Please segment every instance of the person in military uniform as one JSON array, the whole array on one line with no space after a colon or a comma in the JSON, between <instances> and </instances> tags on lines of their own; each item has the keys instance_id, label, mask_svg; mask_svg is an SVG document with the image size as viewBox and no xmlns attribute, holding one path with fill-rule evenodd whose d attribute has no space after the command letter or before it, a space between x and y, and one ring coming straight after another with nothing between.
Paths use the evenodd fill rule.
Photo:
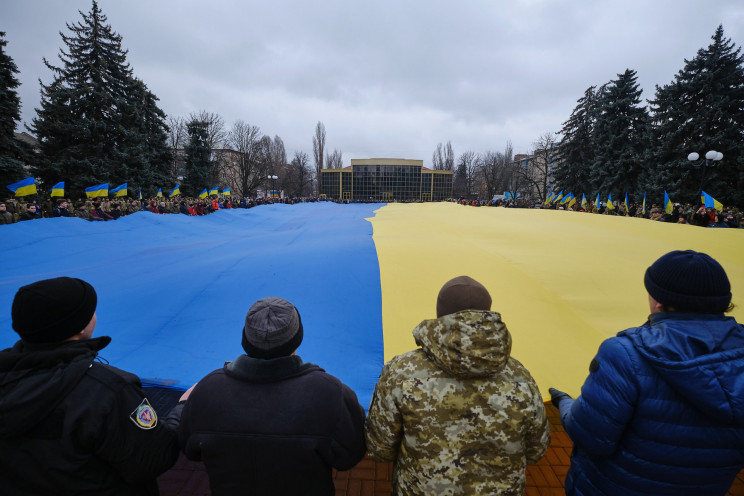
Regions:
<instances>
[{"instance_id":1,"label":"person in military uniform","mask_svg":"<svg viewBox=\"0 0 744 496\"><path fill-rule=\"evenodd\" d=\"M385 365L375 389L365 426L368 454L372 459L383 462L393 461L393 495L446 494L480 494L523 495L525 488L525 465L539 461L550 443L550 433L543 401L536 384L527 369L511 355L511 336L499 313L490 311L491 298L486 288L470 277L460 276L447 282L438 294L437 319L425 320L412 332L419 349L397 356Z\"/></svg>"},{"instance_id":2,"label":"person in military uniform","mask_svg":"<svg viewBox=\"0 0 744 496\"><path fill-rule=\"evenodd\" d=\"M110 343L111 337L91 337L97 322L96 312L97 294L91 285L79 279L61 277L39 281L22 287L16 293L12 306L12 326L21 338L13 347L0 352L0 492L4 495L63 495L82 494L134 496L159 494L155 478L174 464L178 456L177 429L183 404L176 405L166 418L161 418L147 400L137 376L98 361L98 352Z\"/></svg>"}]
</instances>

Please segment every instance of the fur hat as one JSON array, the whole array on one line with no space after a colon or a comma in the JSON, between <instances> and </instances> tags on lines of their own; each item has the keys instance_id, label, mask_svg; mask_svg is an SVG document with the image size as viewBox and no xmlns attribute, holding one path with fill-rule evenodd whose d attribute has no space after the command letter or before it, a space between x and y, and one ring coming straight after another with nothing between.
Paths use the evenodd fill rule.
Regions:
<instances>
[{"instance_id":1,"label":"fur hat","mask_svg":"<svg viewBox=\"0 0 744 496\"><path fill-rule=\"evenodd\" d=\"M490 295L487 290L482 284L467 276L458 276L445 283L438 294L436 310L437 312L437 318L464 310L490 310L492 301Z\"/></svg>"}]
</instances>

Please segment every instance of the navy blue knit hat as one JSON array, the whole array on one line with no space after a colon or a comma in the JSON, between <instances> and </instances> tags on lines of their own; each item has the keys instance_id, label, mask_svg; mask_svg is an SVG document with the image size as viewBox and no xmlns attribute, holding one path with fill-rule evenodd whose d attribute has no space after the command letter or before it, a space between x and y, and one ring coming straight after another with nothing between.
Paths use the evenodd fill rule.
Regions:
<instances>
[{"instance_id":1,"label":"navy blue knit hat","mask_svg":"<svg viewBox=\"0 0 744 496\"><path fill-rule=\"evenodd\" d=\"M730 282L722 266L715 260L706 254L689 250L684 251L673 251L662 256L647 269L644 279L645 286L649 294L658 302L679 312L706 313L722 313L726 311L732 298Z\"/></svg>"}]
</instances>

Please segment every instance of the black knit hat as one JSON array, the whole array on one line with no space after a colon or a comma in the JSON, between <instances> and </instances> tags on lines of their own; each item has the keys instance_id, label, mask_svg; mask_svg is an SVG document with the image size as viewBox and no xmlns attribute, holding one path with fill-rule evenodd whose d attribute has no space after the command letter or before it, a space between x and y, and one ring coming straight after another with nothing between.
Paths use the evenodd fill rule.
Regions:
<instances>
[{"instance_id":1,"label":"black knit hat","mask_svg":"<svg viewBox=\"0 0 744 496\"><path fill-rule=\"evenodd\" d=\"M658 302L680 312L705 313L723 313L728 307L732 298L729 280L722 266L715 260L706 254L689 250L684 251L673 251L662 256L647 269L644 279L645 286L649 294Z\"/></svg>"},{"instance_id":2,"label":"black knit hat","mask_svg":"<svg viewBox=\"0 0 744 496\"><path fill-rule=\"evenodd\" d=\"M12 325L23 341L36 344L61 342L83 330L93 318L97 303L97 296L93 287L85 281L75 278L59 277L40 281L21 287L16 294L12 306Z\"/></svg>"},{"instance_id":3,"label":"black knit hat","mask_svg":"<svg viewBox=\"0 0 744 496\"><path fill-rule=\"evenodd\" d=\"M254 358L270 359L290 355L299 347L303 338L303 328L299 313L291 303L281 298L269 297L257 301L251 307L246 316L242 339L242 346L248 355Z\"/></svg>"},{"instance_id":4,"label":"black knit hat","mask_svg":"<svg viewBox=\"0 0 744 496\"><path fill-rule=\"evenodd\" d=\"M437 318L464 310L490 310L492 301L490 295L487 290L482 284L467 276L458 276L445 283L438 295L436 308L437 314Z\"/></svg>"}]
</instances>

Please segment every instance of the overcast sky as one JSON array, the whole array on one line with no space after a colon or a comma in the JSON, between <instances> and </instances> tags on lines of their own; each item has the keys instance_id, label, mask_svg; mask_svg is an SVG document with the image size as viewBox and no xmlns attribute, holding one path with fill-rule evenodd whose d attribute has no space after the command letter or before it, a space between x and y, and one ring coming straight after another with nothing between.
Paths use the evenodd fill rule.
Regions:
<instances>
[{"instance_id":1,"label":"overcast sky","mask_svg":"<svg viewBox=\"0 0 744 496\"><path fill-rule=\"evenodd\" d=\"M317 121L323 121L327 134L326 150L340 149L344 159L383 157L421 159L429 167L436 144L451 140L456 156L466 151L501 151L510 139L517 154L530 151L535 140L546 132L559 130L588 86L605 84L627 68L637 71L644 98L653 98L655 86L667 84L699 48L708 47L717 25L723 24L725 35L740 47L744 42L744 1L740 0L586 0L438 1L276 0L259 2L242 0L99 0L99 5L115 32L119 33L135 75L146 83L168 115L185 117L201 109L221 115L229 128L236 119L261 127L262 133L283 138L289 159L297 149L312 155L312 138ZM78 10L91 11L91 0L1 0L0 5L0 31L6 31L7 51L20 69L22 121L30 122L39 103L39 79L46 83L52 79L41 58L57 64L64 24L81 20Z\"/></svg>"}]
</instances>

